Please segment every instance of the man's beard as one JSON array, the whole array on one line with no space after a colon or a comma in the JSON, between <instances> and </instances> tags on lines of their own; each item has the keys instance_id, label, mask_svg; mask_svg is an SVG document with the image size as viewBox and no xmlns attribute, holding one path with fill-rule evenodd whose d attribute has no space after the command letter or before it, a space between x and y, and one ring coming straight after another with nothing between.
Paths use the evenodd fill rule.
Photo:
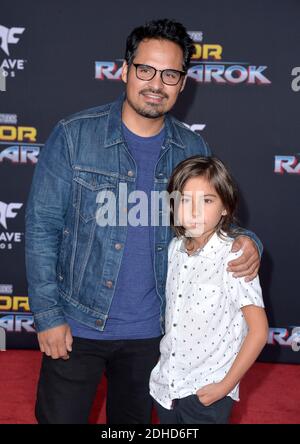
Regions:
<instances>
[{"instance_id":1,"label":"man's beard","mask_svg":"<svg viewBox=\"0 0 300 444\"><path fill-rule=\"evenodd\" d=\"M126 98L128 103L135 111L138 114L144 117L152 119L164 116L164 114L167 112L162 109L162 105L160 104L153 103L149 103L143 107L138 106L131 101L128 96ZM166 94L159 90L156 91L151 89L146 89L142 91L141 90L140 94L150 93L155 94L159 94L164 98L169 98Z\"/></svg>"}]
</instances>

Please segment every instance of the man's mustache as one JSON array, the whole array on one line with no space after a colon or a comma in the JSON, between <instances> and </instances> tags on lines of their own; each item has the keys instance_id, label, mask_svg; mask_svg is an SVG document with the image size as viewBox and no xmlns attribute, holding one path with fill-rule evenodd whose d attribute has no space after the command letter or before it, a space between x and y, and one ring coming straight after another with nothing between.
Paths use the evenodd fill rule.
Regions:
<instances>
[{"instance_id":1,"label":"man's mustache","mask_svg":"<svg viewBox=\"0 0 300 444\"><path fill-rule=\"evenodd\" d=\"M147 88L141 91L140 90L140 94L155 94L161 96L163 98L164 98L168 99L169 97L165 92L159 89L156 90L152 88Z\"/></svg>"}]
</instances>

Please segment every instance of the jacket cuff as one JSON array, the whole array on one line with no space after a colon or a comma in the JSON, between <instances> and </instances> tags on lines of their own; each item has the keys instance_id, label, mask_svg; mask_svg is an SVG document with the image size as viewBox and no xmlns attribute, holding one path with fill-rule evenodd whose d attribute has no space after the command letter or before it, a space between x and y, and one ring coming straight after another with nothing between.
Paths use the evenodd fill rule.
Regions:
<instances>
[{"instance_id":1,"label":"jacket cuff","mask_svg":"<svg viewBox=\"0 0 300 444\"><path fill-rule=\"evenodd\" d=\"M35 328L38 333L55 327L66 323L66 321L62 308L58 307L55 308L47 311L34 314L34 320Z\"/></svg>"}]
</instances>

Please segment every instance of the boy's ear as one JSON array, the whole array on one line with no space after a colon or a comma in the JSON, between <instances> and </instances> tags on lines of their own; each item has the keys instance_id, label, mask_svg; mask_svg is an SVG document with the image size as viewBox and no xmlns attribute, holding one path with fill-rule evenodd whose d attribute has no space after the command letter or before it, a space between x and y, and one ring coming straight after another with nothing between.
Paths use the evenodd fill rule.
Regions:
<instances>
[{"instance_id":1,"label":"boy's ear","mask_svg":"<svg viewBox=\"0 0 300 444\"><path fill-rule=\"evenodd\" d=\"M128 69L128 65L126 61L124 60L122 67L121 78L124 83L127 83Z\"/></svg>"},{"instance_id":2,"label":"boy's ear","mask_svg":"<svg viewBox=\"0 0 300 444\"><path fill-rule=\"evenodd\" d=\"M226 216L227 215L227 211L228 210L224 209L221 214L222 216Z\"/></svg>"}]
</instances>

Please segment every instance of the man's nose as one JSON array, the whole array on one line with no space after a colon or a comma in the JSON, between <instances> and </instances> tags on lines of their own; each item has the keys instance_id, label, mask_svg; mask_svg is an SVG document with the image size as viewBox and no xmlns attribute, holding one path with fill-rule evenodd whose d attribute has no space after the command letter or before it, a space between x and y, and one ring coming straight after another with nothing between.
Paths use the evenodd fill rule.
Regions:
<instances>
[{"instance_id":1,"label":"man's nose","mask_svg":"<svg viewBox=\"0 0 300 444\"><path fill-rule=\"evenodd\" d=\"M153 88L154 89L162 89L164 87L164 83L162 81L161 71L157 71L154 77L149 81L149 86L150 84Z\"/></svg>"}]
</instances>

